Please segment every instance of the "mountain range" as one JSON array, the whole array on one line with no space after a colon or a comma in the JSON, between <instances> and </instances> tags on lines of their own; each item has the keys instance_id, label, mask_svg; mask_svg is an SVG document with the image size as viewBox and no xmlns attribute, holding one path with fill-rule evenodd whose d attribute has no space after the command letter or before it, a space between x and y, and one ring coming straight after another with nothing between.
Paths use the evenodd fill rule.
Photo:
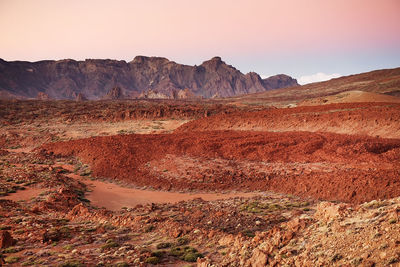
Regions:
<instances>
[{"instance_id":1,"label":"mountain range","mask_svg":"<svg viewBox=\"0 0 400 267\"><path fill-rule=\"evenodd\" d=\"M263 92L268 90L294 86L298 86L297 81L289 76L282 74L263 79L255 72L244 74L232 66L227 64L219 57L215 57L197 66L182 65L161 57L153 57L137 56L130 62L106 59L88 59L84 61L78 61L70 59L60 60L47 60L35 62L19 61L7 61L0 59L0 98L14 98L27 99L31 98L52 99L73 99L82 98L91 100L104 99L133 98L201 98L228 97L252 93Z\"/></svg>"}]
</instances>

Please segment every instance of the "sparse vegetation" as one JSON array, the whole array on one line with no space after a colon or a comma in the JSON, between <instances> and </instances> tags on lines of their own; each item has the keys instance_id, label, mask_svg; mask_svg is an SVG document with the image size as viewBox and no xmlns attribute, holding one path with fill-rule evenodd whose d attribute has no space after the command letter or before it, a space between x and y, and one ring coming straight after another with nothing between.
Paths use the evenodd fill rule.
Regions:
<instances>
[{"instance_id":1,"label":"sparse vegetation","mask_svg":"<svg viewBox=\"0 0 400 267\"><path fill-rule=\"evenodd\" d=\"M13 256L9 256L5 258L4 257L4 262L10 264L17 263L20 259L19 257Z\"/></svg>"},{"instance_id":2,"label":"sparse vegetation","mask_svg":"<svg viewBox=\"0 0 400 267\"><path fill-rule=\"evenodd\" d=\"M396 139L362 137L329 133L285 132L283 119L302 125L332 118L340 126L341 121L336 118L350 116L355 123L361 110L364 117L375 116L379 126L390 121L373 114L381 113L397 121L397 107L392 105L345 104L329 107L271 108L254 112L250 109L261 107L214 107L212 103L183 103L173 107L166 102L143 103L137 101L79 104L60 101L39 105L33 100L31 104L20 102L20 106L0 104L0 145L4 144L0 151L0 230L8 232L12 237L0 255L7 265L41 266L136 266L147 264L172 265L195 262L205 255L204 264L234 266L249 265L268 259L268 264L283 265L339 265L396 264L398 260L396 248L400 243L398 212L399 199L385 196L398 189L393 184L399 147ZM116 195L121 190L147 190L159 198L159 190L191 192L190 196L197 199L162 204L156 199L136 205L122 201L107 211L94 197L103 182ZM27 146L71 138L64 148L60 145L53 151L39 148L33 152L7 151L3 149L22 144L21 151ZM151 135L151 147L146 135L121 136L131 132L142 133L169 131L182 124L184 118L203 117L206 105L209 117L185 125L175 132L163 135ZM135 113L138 109L149 118L119 120L118 112ZM149 115L149 108L156 111L161 107L167 114L162 123ZM99 165L99 158L103 169L110 161L112 166L105 175L95 167ZM225 127L233 117L235 124L226 132L212 127ZM259 126L274 130L273 125L281 126L280 131L265 133ZM218 193L218 200L208 200L203 193ZM366 185L363 189L351 191L347 188L358 184ZM169 112L173 112L179 121L171 123ZM77 141L73 140L99 135L104 137ZM35 119L28 118L27 107L35 114ZM118 152L129 151L120 158L116 147L123 147ZM203 125L194 133L190 132L193 126ZM241 191L256 192L253 197ZM107 143L113 144L109 154ZM109 136L117 133L122 135L114 138ZM12 116L23 116L16 121ZM19 201L24 194L31 195ZM218 123L212 123L215 115ZM232 190L238 190L233 198ZM231 117L230 112L239 114Z\"/></svg>"},{"instance_id":3,"label":"sparse vegetation","mask_svg":"<svg viewBox=\"0 0 400 267\"><path fill-rule=\"evenodd\" d=\"M153 264L157 264L161 262L161 259L160 258L155 256L151 256L151 257L146 258L145 263Z\"/></svg>"},{"instance_id":4,"label":"sparse vegetation","mask_svg":"<svg viewBox=\"0 0 400 267\"><path fill-rule=\"evenodd\" d=\"M106 250L112 248L118 247L120 245L113 240L112 239L108 239L105 244L101 247L102 250Z\"/></svg>"},{"instance_id":5,"label":"sparse vegetation","mask_svg":"<svg viewBox=\"0 0 400 267\"><path fill-rule=\"evenodd\" d=\"M146 233L151 232L155 229L155 226L153 225L147 225L144 229L145 234Z\"/></svg>"},{"instance_id":6,"label":"sparse vegetation","mask_svg":"<svg viewBox=\"0 0 400 267\"><path fill-rule=\"evenodd\" d=\"M165 242L157 244L157 249L163 249L171 247L172 244L168 242Z\"/></svg>"}]
</instances>

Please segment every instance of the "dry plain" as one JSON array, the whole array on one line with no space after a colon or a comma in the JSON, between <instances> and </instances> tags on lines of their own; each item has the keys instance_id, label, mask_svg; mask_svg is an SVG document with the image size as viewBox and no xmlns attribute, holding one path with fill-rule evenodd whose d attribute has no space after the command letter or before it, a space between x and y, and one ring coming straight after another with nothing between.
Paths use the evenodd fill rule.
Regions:
<instances>
[{"instance_id":1,"label":"dry plain","mask_svg":"<svg viewBox=\"0 0 400 267\"><path fill-rule=\"evenodd\" d=\"M145 266L154 264L165 266L349 266L396 266L400 259L400 105L396 96L378 98L362 94L362 101L355 101L356 93L306 102L300 98L291 104L258 101L250 98L185 101L129 100L113 101L0 101L0 227L1 263L5 265L42 266Z\"/></svg>"}]
</instances>

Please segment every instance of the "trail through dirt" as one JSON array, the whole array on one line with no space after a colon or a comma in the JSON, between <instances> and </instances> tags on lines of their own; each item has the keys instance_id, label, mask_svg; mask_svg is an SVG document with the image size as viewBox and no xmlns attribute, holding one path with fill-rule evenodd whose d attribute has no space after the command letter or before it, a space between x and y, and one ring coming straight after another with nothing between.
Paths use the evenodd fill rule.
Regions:
<instances>
[{"instance_id":1,"label":"trail through dirt","mask_svg":"<svg viewBox=\"0 0 400 267\"><path fill-rule=\"evenodd\" d=\"M137 205L141 205L155 203L155 204L166 203L175 203L181 201L185 201L198 198L208 201L227 199L237 197L243 197L248 198L261 194L259 193L228 193L224 194L218 193L183 193L148 190L143 190L132 188L123 187L113 183L104 182L97 180L89 180L83 179L79 175L69 174L68 176L74 179L76 179L82 182L88 186L90 190L86 197L90 200L92 205L99 207L104 207L109 210L117 211L124 207L128 208L132 208Z\"/></svg>"},{"instance_id":2,"label":"trail through dirt","mask_svg":"<svg viewBox=\"0 0 400 267\"><path fill-rule=\"evenodd\" d=\"M26 188L28 189L17 191L19 192L9 194L9 195L2 197L0 197L0 199L10 200L15 201L24 201L29 200L40 195L40 193L44 192L44 189L40 188Z\"/></svg>"}]
</instances>

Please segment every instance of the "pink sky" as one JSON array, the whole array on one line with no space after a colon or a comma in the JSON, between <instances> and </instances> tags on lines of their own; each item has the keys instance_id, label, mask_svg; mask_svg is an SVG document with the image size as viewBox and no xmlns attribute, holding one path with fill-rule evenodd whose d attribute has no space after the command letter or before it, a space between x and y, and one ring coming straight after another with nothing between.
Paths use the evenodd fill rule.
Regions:
<instances>
[{"instance_id":1,"label":"pink sky","mask_svg":"<svg viewBox=\"0 0 400 267\"><path fill-rule=\"evenodd\" d=\"M252 70L267 75L282 72L298 76L320 72L334 73L339 71L337 66L346 65L341 73L355 72L384 67L392 67L400 62L400 24L400 0L278 0L274 1L248 0L197 1L181 0L116 1L48 0L23 1L19 0L0 0L0 57L6 60L21 60L62 59L109 58L131 60L135 55L163 56L180 63L191 64L198 64L218 54L228 63L245 72ZM355 59L348 63L349 55L353 55ZM342 63L338 60L343 57Z\"/></svg>"}]
</instances>

